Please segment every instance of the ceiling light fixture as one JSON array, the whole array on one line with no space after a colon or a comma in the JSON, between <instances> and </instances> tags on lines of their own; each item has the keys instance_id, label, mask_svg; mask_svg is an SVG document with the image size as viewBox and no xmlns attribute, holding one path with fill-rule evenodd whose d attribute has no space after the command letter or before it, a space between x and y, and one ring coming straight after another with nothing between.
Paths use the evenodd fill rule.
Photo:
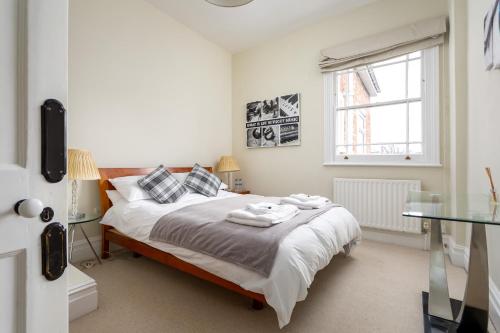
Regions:
<instances>
[{"instance_id":1,"label":"ceiling light fixture","mask_svg":"<svg viewBox=\"0 0 500 333\"><path fill-rule=\"evenodd\" d=\"M253 1L254 0L205 0L209 3L217 6L224 7L237 7L245 5Z\"/></svg>"}]
</instances>

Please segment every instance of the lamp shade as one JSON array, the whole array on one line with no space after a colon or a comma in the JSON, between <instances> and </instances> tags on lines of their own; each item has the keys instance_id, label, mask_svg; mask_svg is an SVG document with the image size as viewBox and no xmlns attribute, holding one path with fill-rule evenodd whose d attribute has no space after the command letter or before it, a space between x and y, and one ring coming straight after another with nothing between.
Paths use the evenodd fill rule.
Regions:
<instances>
[{"instance_id":1,"label":"lamp shade","mask_svg":"<svg viewBox=\"0 0 500 333\"><path fill-rule=\"evenodd\" d=\"M70 179L79 180L93 180L100 179L99 171L92 156L90 152L86 150L74 149L68 149L68 175Z\"/></svg>"},{"instance_id":2,"label":"lamp shade","mask_svg":"<svg viewBox=\"0 0 500 333\"><path fill-rule=\"evenodd\" d=\"M220 160L217 168L218 172L229 172L238 171L241 169L235 159L231 156L222 156Z\"/></svg>"}]
</instances>

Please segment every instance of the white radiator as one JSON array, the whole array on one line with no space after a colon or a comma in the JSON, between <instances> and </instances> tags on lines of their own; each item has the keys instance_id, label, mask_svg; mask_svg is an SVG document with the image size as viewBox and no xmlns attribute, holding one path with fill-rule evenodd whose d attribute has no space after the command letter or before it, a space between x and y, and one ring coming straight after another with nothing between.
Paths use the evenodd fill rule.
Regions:
<instances>
[{"instance_id":1,"label":"white radiator","mask_svg":"<svg viewBox=\"0 0 500 333\"><path fill-rule=\"evenodd\" d=\"M420 190L421 184L420 180L397 180L375 179L356 179L334 178L334 192L333 194L334 202L342 205L352 213L362 226L386 230L414 233L422 233L421 219L403 217L402 214L408 191L416 191Z\"/></svg>"}]
</instances>

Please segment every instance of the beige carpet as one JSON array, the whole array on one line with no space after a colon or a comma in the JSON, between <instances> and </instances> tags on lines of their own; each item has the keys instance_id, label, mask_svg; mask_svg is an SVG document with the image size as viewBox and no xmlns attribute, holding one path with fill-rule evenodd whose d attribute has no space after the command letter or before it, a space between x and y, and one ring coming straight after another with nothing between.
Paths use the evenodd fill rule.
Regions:
<instances>
[{"instance_id":1,"label":"beige carpet","mask_svg":"<svg viewBox=\"0 0 500 333\"><path fill-rule=\"evenodd\" d=\"M328 267L318 273L306 300L297 304L290 324L280 331L274 311L268 307L260 311L250 309L250 301L236 294L145 258L134 259L129 252L120 254L100 265L84 271L97 280L99 295L99 309L70 323L70 333L89 332L142 332L350 332L423 332L421 313L421 290L428 288L428 252L402 247L365 241L354 250L351 257L336 256ZM465 276L463 269L448 265L448 274L451 297L462 298Z\"/></svg>"}]
</instances>

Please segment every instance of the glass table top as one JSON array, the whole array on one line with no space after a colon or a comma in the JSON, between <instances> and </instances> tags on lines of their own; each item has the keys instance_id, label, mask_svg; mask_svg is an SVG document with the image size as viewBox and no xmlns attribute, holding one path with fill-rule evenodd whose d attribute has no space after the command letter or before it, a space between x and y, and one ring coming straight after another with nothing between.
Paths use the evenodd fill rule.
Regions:
<instances>
[{"instance_id":1,"label":"glass table top","mask_svg":"<svg viewBox=\"0 0 500 333\"><path fill-rule=\"evenodd\" d=\"M407 201L404 208L403 216L421 218L445 220L461 222L478 223L496 225L500 225L500 205L492 200L490 195L484 194L457 194L455 201L449 194L421 191L411 191L408 195Z\"/></svg>"},{"instance_id":2,"label":"glass table top","mask_svg":"<svg viewBox=\"0 0 500 333\"><path fill-rule=\"evenodd\" d=\"M85 215L80 217L75 218L68 216L68 223L71 224L77 224L91 222L99 219L103 216L98 212L85 212Z\"/></svg>"}]
</instances>

